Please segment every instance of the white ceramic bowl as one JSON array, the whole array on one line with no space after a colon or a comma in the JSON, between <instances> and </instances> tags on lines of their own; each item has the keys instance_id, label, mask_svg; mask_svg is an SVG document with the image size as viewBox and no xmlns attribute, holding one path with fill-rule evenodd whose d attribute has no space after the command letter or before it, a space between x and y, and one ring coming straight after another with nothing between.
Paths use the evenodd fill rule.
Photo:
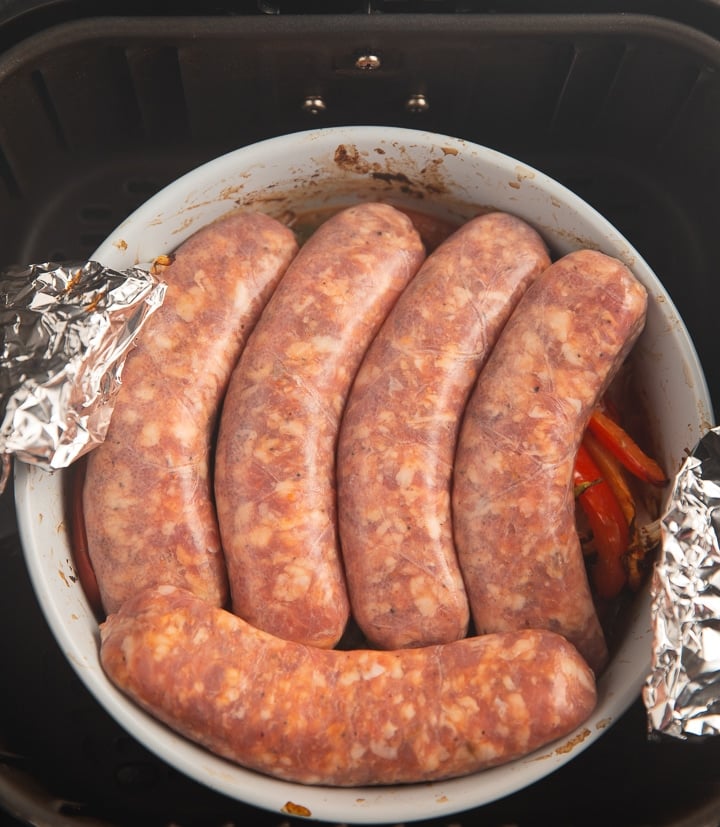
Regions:
<instances>
[{"instance_id":1,"label":"white ceramic bowl","mask_svg":"<svg viewBox=\"0 0 720 827\"><path fill-rule=\"evenodd\" d=\"M477 207L491 207L515 213L537 227L556 256L587 245L623 259L650 291L648 322L635 351L641 393L654 418L662 464L674 474L686 453L712 423L711 402L696 353L684 326L664 288L630 244L592 208L546 175L495 151L446 136L388 127L344 127L283 136L240 149L195 169L153 197L116 229L93 257L118 270L169 252L198 228L239 205L251 205L276 216L353 203L370 198L387 200L447 217L470 216ZM285 812L288 801L305 808L311 818L349 823L408 822L463 811L508 795L554 771L592 744L637 699L650 667L651 622L648 590L637 597L628 630L599 682L599 702L592 716L577 732L521 760L471 776L439 783L356 789L303 786L266 777L234 765L185 740L137 708L109 683L98 662L98 626L74 572L63 501L66 472L49 473L16 463L15 489L21 538L33 584L52 631L68 660L97 700L133 736L167 762L198 781L226 795L272 811Z\"/></svg>"}]
</instances>

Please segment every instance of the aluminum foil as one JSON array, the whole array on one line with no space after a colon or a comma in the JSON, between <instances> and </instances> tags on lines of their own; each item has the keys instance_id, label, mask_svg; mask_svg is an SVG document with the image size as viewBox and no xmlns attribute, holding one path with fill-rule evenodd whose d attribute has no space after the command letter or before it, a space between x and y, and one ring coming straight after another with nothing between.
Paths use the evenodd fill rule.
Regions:
<instances>
[{"instance_id":1,"label":"aluminum foil","mask_svg":"<svg viewBox=\"0 0 720 827\"><path fill-rule=\"evenodd\" d=\"M662 552L653 574L652 597L653 644L651 670L643 690L643 697L648 716L648 728L651 737L669 736L685 740L720 733L720 551L718 540L720 525L720 429L712 429L704 435L676 478L670 501L662 519Z\"/></svg>"},{"instance_id":2,"label":"aluminum foil","mask_svg":"<svg viewBox=\"0 0 720 827\"><path fill-rule=\"evenodd\" d=\"M48 263L13 267L0 273L0 328L2 339L0 354L0 449L4 472L0 492L8 475L10 456L51 470L65 467L105 439L128 348L147 319L163 302L166 287L142 267L118 273L92 261L65 265Z\"/></svg>"}]
</instances>

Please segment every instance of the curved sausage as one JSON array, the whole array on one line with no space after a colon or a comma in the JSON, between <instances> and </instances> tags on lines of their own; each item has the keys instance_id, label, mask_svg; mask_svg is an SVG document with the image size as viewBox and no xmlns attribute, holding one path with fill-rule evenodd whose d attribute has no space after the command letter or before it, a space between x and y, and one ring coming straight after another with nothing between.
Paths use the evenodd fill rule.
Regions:
<instances>
[{"instance_id":1,"label":"curved sausage","mask_svg":"<svg viewBox=\"0 0 720 827\"><path fill-rule=\"evenodd\" d=\"M360 367L342 420L338 448L338 514L341 546L353 615L370 642L387 649L447 642L466 635L469 609L453 541L450 509L451 474L459 423L471 388L501 329L526 287L551 263L544 242L524 221L504 213L490 213L467 222L428 258L391 311Z\"/></svg>"},{"instance_id":2,"label":"curved sausage","mask_svg":"<svg viewBox=\"0 0 720 827\"><path fill-rule=\"evenodd\" d=\"M222 412L216 454L215 489L221 535L228 567L233 611L255 625L287 639L329 647L339 642L349 618L349 604L337 543L334 460L340 416L352 381L364 352L389 310L424 258L424 248L408 217L384 204L368 203L346 209L324 222L303 246L265 310L234 371Z\"/></svg>"},{"instance_id":3,"label":"curved sausage","mask_svg":"<svg viewBox=\"0 0 720 827\"><path fill-rule=\"evenodd\" d=\"M478 633L535 627L547 628L565 635L583 654L597 674L607 659L607 647L593 604L575 524L573 473L575 456L590 413L626 357L645 323L647 292L622 263L599 252L586 250L572 253L555 262L527 291L504 329L471 395L459 438L453 489L454 526L458 555Z\"/></svg>"},{"instance_id":4,"label":"curved sausage","mask_svg":"<svg viewBox=\"0 0 720 827\"><path fill-rule=\"evenodd\" d=\"M565 639L551 632L534 630L464 639L450 644L394 651L321 649L279 639L252 627L234 614L213 607L182 589L160 587L144 591L130 600L101 626L101 662L111 681L147 711L187 737L218 754L253 770L299 783L350 786L431 781L467 774L512 760L569 733L589 716L596 702L595 678L585 662Z\"/></svg>"},{"instance_id":5,"label":"curved sausage","mask_svg":"<svg viewBox=\"0 0 720 827\"><path fill-rule=\"evenodd\" d=\"M250 328L298 248L292 232L275 220L262 214L239 213L207 226L182 243L162 278L168 283L165 299L144 329L123 370L123 380L105 442L89 454L83 499L89 553L106 611L113 612L130 595L147 584L168 583L184 586L218 606L227 601L227 575L220 545L210 477L211 442L221 399Z\"/></svg>"}]
</instances>

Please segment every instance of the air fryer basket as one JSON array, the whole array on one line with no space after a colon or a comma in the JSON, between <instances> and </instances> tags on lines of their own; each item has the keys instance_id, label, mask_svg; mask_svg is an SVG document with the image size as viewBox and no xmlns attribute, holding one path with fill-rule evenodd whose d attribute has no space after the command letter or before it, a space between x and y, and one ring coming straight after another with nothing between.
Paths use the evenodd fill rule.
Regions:
<instances>
[{"instance_id":1,"label":"air fryer basket","mask_svg":"<svg viewBox=\"0 0 720 827\"><path fill-rule=\"evenodd\" d=\"M382 15L360 2L326 14L285 14L279 4L257 3L263 13L149 16L147 12L97 17L58 11L59 4L44 3L42 19L8 15L0 35L0 247L0 264L85 258L132 209L178 175L219 154L266 137L333 124L388 124L436 130L499 149L549 173L590 202L631 240L669 290L695 341L716 407L720 398L720 368L715 352L715 308L720 306L717 197L720 181L720 7L688 0L680 17L615 12L522 14L443 10L448 4L388 4ZM292 825L301 819L257 810L204 789L163 764L123 732L90 697L52 639L28 581L13 513L11 492L0 497L0 823L41 824L171 825ZM639 699L599 742L560 770L527 789L477 810L434 821L430 812L426 825L720 825L720 741L651 743L646 737L644 709Z\"/></svg>"}]
</instances>

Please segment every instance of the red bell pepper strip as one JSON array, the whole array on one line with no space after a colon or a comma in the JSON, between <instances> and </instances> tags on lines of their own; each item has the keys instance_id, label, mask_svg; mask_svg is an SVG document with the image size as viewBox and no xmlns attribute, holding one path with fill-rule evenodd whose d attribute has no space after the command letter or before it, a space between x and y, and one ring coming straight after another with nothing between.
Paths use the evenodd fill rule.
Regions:
<instances>
[{"instance_id":1,"label":"red bell pepper strip","mask_svg":"<svg viewBox=\"0 0 720 827\"><path fill-rule=\"evenodd\" d=\"M581 444L576 458L574 474L575 487L578 491L577 500L586 515L593 534L594 544L597 551L597 559L591 564L590 575L597 594L601 598L609 600L617 596L625 585L627 580L627 573L623 564L623 557L629 546L629 527L619 503L608 483L602 477L601 472L585 447Z\"/></svg>"},{"instance_id":2,"label":"red bell pepper strip","mask_svg":"<svg viewBox=\"0 0 720 827\"><path fill-rule=\"evenodd\" d=\"M615 455L610 450L600 443L590 431L586 430L582 439L583 444L596 464L603 478L613 491L619 503L628 524L632 528L634 524L636 515L636 508L635 499L625 475L626 471Z\"/></svg>"},{"instance_id":3,"label":"red bell pepper strip","mask_svg":"<svg viewBox=\"0 0 720 827\"><path fill-rule=\"evenodd\" d=\"M642 450L620 425L600 410L596 408L589 419L588 428L601 444L614 454L623 465L638 478L651 484L661 486L668 482L667 476L658 463L646 454Z\"/></svg>"}]
</instances>

